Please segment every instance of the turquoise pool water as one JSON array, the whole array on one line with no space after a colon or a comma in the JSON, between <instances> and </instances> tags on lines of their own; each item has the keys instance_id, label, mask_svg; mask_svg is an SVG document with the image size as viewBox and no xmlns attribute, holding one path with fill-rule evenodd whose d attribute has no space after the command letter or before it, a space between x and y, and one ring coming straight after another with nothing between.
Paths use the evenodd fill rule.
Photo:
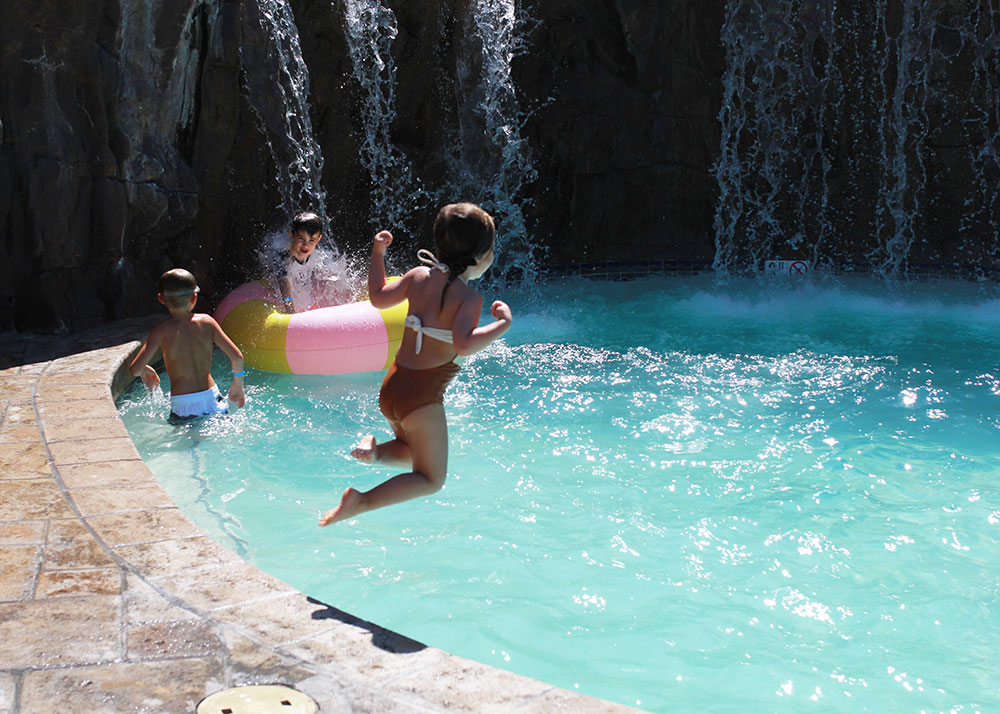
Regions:
<instances>
[{"instance_id":1,"label":"turquoise pool water","mask_svg":"<svg viewBox=\"0 0 1000 714\"><path fill-rule=\"evenodd\" d=\"M435 647L590 694L654 711L989 712L1000 708L1000 680L995 659L1000 633L1000 305L996 289L968 284L932 283L891 286L866 279L717 284L711 277L664 277L621 283L566 280L511 299L516 325L503 341L467 361L447 397L452 449L449 480L440 493L320 530L315 522L347 485L370 488L392 472L352 461L348 449L363 433L388 434L375 402L381 373L325 378L249 374L249 405L234 415L177 427L165 423L166 400L136 387L121 402L121 412L146 462L184 510L205 530L261 568L319 599Z\"/></svg>"}]
</instances>

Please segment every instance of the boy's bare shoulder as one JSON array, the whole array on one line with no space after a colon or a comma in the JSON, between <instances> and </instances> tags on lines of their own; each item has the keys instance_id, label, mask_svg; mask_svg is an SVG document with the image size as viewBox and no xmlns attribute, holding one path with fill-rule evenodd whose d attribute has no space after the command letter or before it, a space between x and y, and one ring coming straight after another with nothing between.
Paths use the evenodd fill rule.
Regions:
<instances>
[{"instance_id":1,"label":"boy's bare shoulder","mask_svg":"<svg viewBox=\"0 0 1000 714\"><path fill-rule=\"evenodd\" d=\"M194 313L192 319L196 322L201 324L218 325L217 321L210 315L206 313Z\"/></svg>"},{"instance_id":2,"label":"boy's bare shoulder","mask_svg":"<svg viewBox=\"0 0 1000 714\"><path fill-rule=\"evenodd\" d=\"M169 317L156 325L151 329L148 338L149 341L159 340L164 335L169 333L172 329L174 327L173 322Z\"/></svg>"}]
</instances>

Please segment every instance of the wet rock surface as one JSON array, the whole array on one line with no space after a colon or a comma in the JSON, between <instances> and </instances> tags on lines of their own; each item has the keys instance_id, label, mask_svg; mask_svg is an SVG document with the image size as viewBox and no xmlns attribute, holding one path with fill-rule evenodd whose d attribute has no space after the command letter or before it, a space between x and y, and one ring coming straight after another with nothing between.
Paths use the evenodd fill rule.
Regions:
<instances>
[{"instance_id":1,"label":"wet rock surface","mask_svg":"<svg viewBox=\"0 0 1000 714\"><path fill-rule=\"evenodd\" d=\"M835 31L793 3L778 3L762 18L729 16L724 0L661 3L650 0L525 0L516 4L517 20L509 48L509 96L491 99L478 77L496 41L484 32L477 2L391 0L394 114L385 138L395 164L373 171L364 162L365 132L374 118L353 64L344 19L350 0L323 3L289 0L308 78L308 113L322 157L322 187L333 238L349 254L364 255L375 228L394 228L406 255L427 244L433 212L443 202L465 198L491 207L504 234L518 233L539 261L550 265L615 260L711 260L716 254L716 208L736 237L800 259L795 246L818 245L835 258L880 257L870 241L888 242L905 231L910 261L955 262L965 248L985 245L978 259L997 258L993 218L1000 208L987 188L996 173L995 116L997 34L984 32L995 12L981 8L957 35L947 13L925 16L916 30L899 22L911 0L887 0L875 21L844 16ZM0 15L0 330L75 331L110 320L156 312L155 278L177 264L197 274L208 310L233 286L260 272L256 250L269 234L284 229L289 208L283 184L300 137L281 136L289 106L273 60L280 43L262 19L269 6L264 0L101 1L74 5L8 0ZM921 69L892 53L926 46L940 62L908 82L928 91L903 142L881 100L871 121L849 92L792 87L788 96L839 98L783 133L783 151L819 136L825 163L794 161L774 169L794 190L776 189L755 161L768 162L774 137L750 104L775 100L768 110L781 120L784 74L773 68L765 84L752 74L778 48L812 83L861 75L857 101L893 97L894 67ZM846 38L855 26L874 27L881 76L864 68L871 63ZM878 177L879 158L895 145L908 158L910 176ZM742 90L726 94L727 69L738 52L746 52ZM721 181L717 167L727 143L749 156ZM495 120L482 108L491 101L502 115L518 156L506 152ZM782 21L809 39L802 51L780 46ZM796 193L808 169L822 185L808 200ZM740 100L744 115L720 121L723 102ZM723 127L745 129L740 138L723 137ZM775 237L757 235L761 226L775 227ZM758 253L735 246L736 259ZM906 110L913 91L896 98ZM770 208L788 215L771 221Z\"/></svg>"}]
</instances>

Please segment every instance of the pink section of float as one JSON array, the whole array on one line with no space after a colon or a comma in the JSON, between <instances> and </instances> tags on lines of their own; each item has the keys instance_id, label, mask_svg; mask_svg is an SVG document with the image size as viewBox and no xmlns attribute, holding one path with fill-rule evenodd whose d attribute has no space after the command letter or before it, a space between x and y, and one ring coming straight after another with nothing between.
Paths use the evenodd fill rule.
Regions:
<instances>
[{"instance_id":1,"label":"pink section of float","mask_svg":"<svg viewBox=\"0 0 1000 714\"><path fill-rule=\"evenodd\" d=\"M388 358L388 337L385 322L377 309L367 302L360 302L336 307L295 314L290 321L286 338L286 354L290 368L295 374L340 374L383 369ZM336 320L331 320L328 310L336 310Z\"/></svg>"},{"instance_id":2,"label":"pink section of float","mask_svg":"<svg viewBox=\"0 0 1000 714\"><path fill-rule=\"evenodd\" d=\"M253 282L241 285L228 294L219 305L214 314L214 318L221 325L230 311L240 304L253 300L258 300L270 302L274 302L275 298L273 291L263 283Z\"/></svg>"}]
</instances>

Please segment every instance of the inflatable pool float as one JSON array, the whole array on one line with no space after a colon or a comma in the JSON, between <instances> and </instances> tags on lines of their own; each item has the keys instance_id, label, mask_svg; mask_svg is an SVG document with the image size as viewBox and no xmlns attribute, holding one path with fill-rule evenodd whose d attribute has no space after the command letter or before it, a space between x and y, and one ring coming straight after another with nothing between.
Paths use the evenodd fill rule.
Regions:
<instances>
[{"instance_id":1,"label":"inflatable pool float","mask_svg":"<svg viewBox=\"0 0 1000 714\"><path fill-rule=\"evenodd\" d=\"M278 306L273 289L264 281L241 285L226 296L215 312L214 317L226 333L242 351L247 366L271 372L302 374L340 374L387 369L393 360L403 335L407 306L406 301L385 310L377 309L367 301L321 308L294 314L284 313Z\"/></svg>"}]
</instances>

